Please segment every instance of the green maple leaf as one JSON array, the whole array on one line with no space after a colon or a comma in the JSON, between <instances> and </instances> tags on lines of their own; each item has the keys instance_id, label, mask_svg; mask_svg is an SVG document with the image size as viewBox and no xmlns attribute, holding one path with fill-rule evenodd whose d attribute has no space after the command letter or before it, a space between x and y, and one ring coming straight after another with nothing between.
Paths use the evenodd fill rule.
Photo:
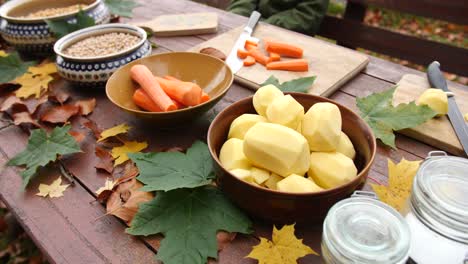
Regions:
<instances>
[{"instance_id":1,"label":"green maple leaf","mask_svg":"<svg viewBox=\"0 0 468 264\"><path fill-rule=\"evenodd\" d=\"M179 152L140 153L129 154L129 156L136 164L141 174L137 179L146 185L140 190L147 191L167 191L180 188L192 188L209 184L214 178L212 159L207 146L204 142L197 141L187 150L186 154Z\"/></svg>"},{"instance_id":2,"label":"green maple leaf","mask_svg":"<svg viewBox=\"0 0 468 264\"><path fill-rule=\"evenodd\" d=\"M375 93L363 98L357 98L356 103L360 111L360 115L369 125L372 129L376 137L382 141L385 144L393 148L396 148L394 131L415 127L434 117L437 114L432 109L425 105L421 106L416 105L414 101L407 104L400 104L395 107L392 104L393 95L395 91L396 87L380 93Z\"/></svg>"},{"instance_id":3,"label":"green maple leaf","mask_svg":"<svg viewBox=\"0 0 468 264\"><path fill-rule=\"evenodd\" d=\"M89 27L95 25L95 22L93 18L89 16L82 10L81 10L77 13L76 18L76 23L70 23L64 20L45 20L48 25L51 31L59 38L60 38L66 35L75 31Z\"/></svg>"},{"instance_id":4,"label":"green maple leaf","mask_svg":"<svg viewBox=\"0 0 468 264\"><path fill-rule=\"evenodd\" d=\"M0 83L5 83L13 80L20 76L21 76L27 72L29 67L37 64L33 61L23 62L17 52L13 52L8 54L8 56L0 57Z\"/></svg>"},{"instance_id":5,"label":"green maple leaf","mask_svg":"<svg viewBox=\"0 0 468 264\"><path fill-rule=\"evenodd\" d=\"M57 127L48 135L44 129L38 129L32 130L26 149L11 159L6 165L15 166L26 165L26 169L20 173L23 179L23 188L26 187L31 179L36 173L39 167L45 166L50 162L56 160L58 155L62 155L75 153L81 151L80 148L75 140L68 132L70 130L70 126Z\"/></svg>"},{"instance_id":6,"label":"green maple leaf","mask_svg":"<svg viewBox=\"0 0 468 264\"><path fill-rule=\"evenodd\" d=\"M191 264L206 263L208 257L217 258L217 244L216 235L217 231L222 230L229 232L251 233L252 222L223 195L221 191L213 186L204 186L193 189L180 189L167 192L158 192L155 199L147 203L141 204L137 213L131 223L131 227L126 230L129 234L146 236L160 233L164 236L156 258L167 264Z\"/></svg>"},{"instance_id":7,"label":"green maple leaf","mask_svg":"<svg viewBox=\"0 0 468 264\"><path fill-rule=\"evenodd\" d=\"M316 78L316 76L304 77L295 79L290 81L284 82L280 84L278 79L274 76L272 75L263 83L259 86L264 86L270 84L271 84L279 88L281 91L286 92L298 92L307 93L309 88L314 82Z\"/></svg>"},{"instance_id":8,"label":"green maple leaf","mask_svg":"<svg viewBox=\"0 0 468 264\"><path fill-rule=\"evenodd\" d=\"M132 17L132 12L134 8L138 6L138 4L132 0L105 0L104 2L109 9L111 13L115 15L122 16L130 18Z\"/></svg>"}]
</instances>

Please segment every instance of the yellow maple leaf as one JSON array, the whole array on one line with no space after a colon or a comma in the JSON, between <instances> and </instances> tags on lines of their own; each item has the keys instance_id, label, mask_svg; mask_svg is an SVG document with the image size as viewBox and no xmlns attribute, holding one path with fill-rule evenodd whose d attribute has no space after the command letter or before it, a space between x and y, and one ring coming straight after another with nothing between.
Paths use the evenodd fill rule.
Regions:
<instances>
[{"instance_id":1,"label":"yellow maple leaf","mask_svg":"<svg viewBox=\"0 0 468 264\"><path fill-rule=\"evenodd\" d=\"M0 57L6 57L8 55L4 50L0 50Z\"/></svg>"},{"instance_id":2,"label":"yellow maple leaf","mask_svg":"<svg viewBox=\"0 0 468 264\"><path fill-rule=\"evenodd\" d=\"M44 197L48 196L52 198L60 197L63 196L63 192L66 190L69 185L61 185L62 180L60 176L58 178L49 185L45 184L40 184L38 188L40 192L36 194L36 195Z\"/></svg>"},{"instance_id":3,"label":"yellow maple leaf","mask_svg":"<svg viewBox=\"0 0 468 264\"><path fill-rule=\"evenodd\" d=\"M103 191L108 190L112 190L114 188L115 182L111 179L107 178L109 179L106 179L104 186L100 187L96 192L97 195L101 194Z\"/></svg>"},{"instance_id":4,"label":"yellow maple leaf","mask_svg":"<svg viewBox=\"0 0 468 264\"><path fill-rule=\"evenodd\" d=\"M111 156L115 159L114 163L114 167L121 164L128 160L129 158L127 154L130 153L135 153L139 152L143 150L148 146L147 142L127 141L123 141L124 145L118 147L114 147L111 151Z\"/></svg>"},{"instance_id":5,"label":"yellow maple leaf","mask_svg":"<svg viewBox=\"0 0 468 264\"><path fill-rule=\"evenodd\" d=\"M252 250L247 257L250 258L257 259L260 264L292 264L297 263L297 259L310 254L319 255L308 246L303 244L301 239L297 239L294 233L295 230L294 225L286 225L278 231L275 226L273 228L272 241L264 238L260 238L260 244L254 246Z\"/></svg>"},{"instance_id":6,"label":"yellow maple leaf","mask_svg":"<svg viewBox=\"0 0 468 264\"><path fill-rule=\"evenodd\" d=\"M393 163L389 158L388 163L388 186L381 185L375 184L371 184L374 191L382 202L386 203L391 206L399 212L404 213L408 209L407 204L407 199L410 197L414 178L419 168L421 161L408 161L403 158L398 164Z\"/></svg>"},{"instance_id":7,"label":"yellow maple leaf","mask_svg":"<svg viewBox=\"0 0 468 264\"><path fill-rule=\"evenodd\" d=\"M110 137L111 137L128 132L128 131L131 127L126 124L121 124L105 130L101 132L100 139L99 137L98 142L100 142Z\"/></svg>"},{"instance_id":8,"label":"yellow maple leaf","mask_svg":"<svg viewBox=\"0 0 468 264\"><path fill-rule=\"evenodd\" d=\"M39 66L32 66L28 68L28 72L21 76L15 79L13 82L22 85L14 94L19 98L27 98L33 95L37 98L39 98L43 92L47 92L49 83L54 79L49 75L57 72L56 68L55 63L46 63Z\"/></svg>"},{"instance_id":9,"label":"yellow maple leaf","mask_svg":"<svg viewBox=\"0 0 468 264\"><path fill-rule=\"evenodd\" d=\"M49 75L55 73L57 73L57 69L55 63L47 63L37 66L32 66L28 68L28 72L33 74L34 75Z\"/></svg>"}]
</instances>

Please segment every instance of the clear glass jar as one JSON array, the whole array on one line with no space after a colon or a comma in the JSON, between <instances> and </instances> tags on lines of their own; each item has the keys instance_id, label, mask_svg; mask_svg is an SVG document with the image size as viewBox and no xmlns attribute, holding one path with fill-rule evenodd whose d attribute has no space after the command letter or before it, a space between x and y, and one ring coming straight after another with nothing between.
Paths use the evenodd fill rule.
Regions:
<instances>
[{"instance_id":1,"label":"clear glass jar","mask_svg":"<svg viewBox=\"0 0 468 264\"><path fill-rule=\"evenodd\" d=\"M413 183L413 188L410 203L410 211L405 217L412 234L410 258L419 264L452 263L459 264L468 263L468 159L447 156L445 152L435 151L430 153L419 169Z\"/></svg>"},{"instance_id":2,"label":"clear glass jar","mask_svg":"<svg viewBox=\"0 0 468 264\"><path fill-rule=\"evenodd\" d=\"M377 200L375 194L367 192L362 192L358 191L350 198L341 201L335 204L329 211L326 217L323 225L322 244L322 256L325 262L330 264L353 263L392 264L407 262L410 246L410 232L407 224L402 216L395 210L389 206Z\"/></svg>"}]
</instances>

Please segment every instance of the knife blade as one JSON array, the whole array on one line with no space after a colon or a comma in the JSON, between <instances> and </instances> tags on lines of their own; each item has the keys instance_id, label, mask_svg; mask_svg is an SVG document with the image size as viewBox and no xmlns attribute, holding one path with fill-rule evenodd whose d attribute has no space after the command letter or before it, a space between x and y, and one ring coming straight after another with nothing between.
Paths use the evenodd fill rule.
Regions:
<instances>
[{"instance_id":1,"label":"knife blade","mask_svg":"<svg viewBox=\"0 0 468 264\"><path fill-rule=\"evenodd\" d=\"M464 118L457 105L454 96L450 93L448 96L448 117L465 152L465 155L468 156L468 126L465 122ZM447 83L440 69L440 63L434 60L428 67L427 73L429 82L431 86L442 90L445 92L451 92L448 88Z\"/></svg>"},{"instance_id":2,"label":"knife blade","mask_svg":"<svg viewBox=\"0 0 468 264\"><path fill-rule=\"evenodd\" d=\"M237 57L237 50L239 49L243 49L244 46L247 39L251 37L253 31L261 16L260 12L254 11L251 15L246 26L244 28L242 32L237 40L234 45L226 60L227 65L231 68L232 72L235 73L241 68L243 64L243 60Z\"/></svg>"}]
</instances>

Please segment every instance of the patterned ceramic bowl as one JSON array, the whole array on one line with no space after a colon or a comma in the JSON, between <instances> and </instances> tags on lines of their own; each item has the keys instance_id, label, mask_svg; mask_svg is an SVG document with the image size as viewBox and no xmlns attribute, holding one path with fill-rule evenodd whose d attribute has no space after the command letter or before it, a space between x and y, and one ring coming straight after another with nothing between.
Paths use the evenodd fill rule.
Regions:
<instances>
[{"instance_id":1,"label":"patterned ceramic bowl","mask_svg":"<svg viewBox=\"0 0 468 264\"><path fill-rule=\"evenodd\" d=\"M96 24L104 24L110 22L110 12L102 0L12 0L7 2L0 7L0 32L3 38L11 45L15 46L18 51L26 53L31 53L35 55L51 54L53 46L57 39L50 31L48 26L45 21L45 18L27 18L23 16L49 8L56 8L65 7L77 4L83 4L87 5L83 10L87 15L93 17ZM46 18L55 21L61 21L76 22L75 16L79 11L74 12L66 13L61 15L51 16Z\"/></svg>"},{"instance_id":2,"label":"patterned ceramic bowl","mask_svg":"<svg viewBox=\"0 0 468 264\"><path fill-rule=\"evenodd\" d=\"M151 45L147 40L146 32L142 29L135 26L124 24L108 24L106 25L100 25L87 28L69 34L58 40L54 46L54 50L57 56L56 63L59 74L64 78L80 86L104 86L107 80L117 69L126 64L137 59L150 55L152 50ZM64 54L64 50L73 44L81 40L91 37L115 32L132 34L140 38L140 41L134 46L122 51L108 55L84 58L80 57L76 57Z\"/></svg>"}]
</instances>

